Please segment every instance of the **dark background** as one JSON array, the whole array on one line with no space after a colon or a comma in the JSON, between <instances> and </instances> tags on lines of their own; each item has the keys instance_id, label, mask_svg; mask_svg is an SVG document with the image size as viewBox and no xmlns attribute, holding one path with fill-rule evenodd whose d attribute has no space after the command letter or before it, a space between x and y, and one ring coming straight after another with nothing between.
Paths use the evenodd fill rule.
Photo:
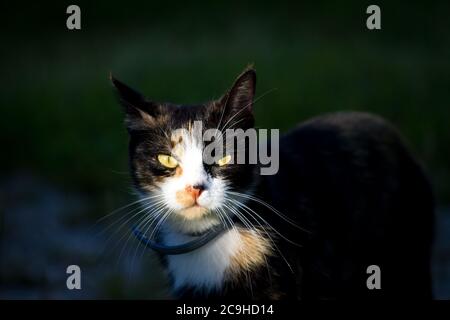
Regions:
<instances>
[{"instance_id":1,"label":"dark background","mask_svg":"<svg viewBox=\"0 0 450 320\"><path fill-rule=\"evenodd\" d=\"M109 72L155 100L182 103L202 102L220 96L247 64L254 63L258 74L257 97L275 88L255 104L258 126L285 130L306 119L325 112L345 110L364 110L382 115L399 127L415 152L426 165L435 188L438 204L435 256L433 263L436 298L450 298L450 89L450 4L446 1L370 2L362 1L282 2L191 2L113 1L71 2L1 3L0 135L0 298L158 298L167 296L165 280L151 254L143 252L131 238L126 244L128 225L97 223L98 219L133 200L127 169L127 137L122 125L122 116L108 79ZM82 291L68 291L65 285L65 268L70 264L78 264L82 270ZM381 6L382 30L371 31L366 28L366 9L371 3ZM81 7L81 31L69 31L66 27L66 7L74 3ZM126 209L115 216L124 216Z\"/></svg>"}]
</instances>

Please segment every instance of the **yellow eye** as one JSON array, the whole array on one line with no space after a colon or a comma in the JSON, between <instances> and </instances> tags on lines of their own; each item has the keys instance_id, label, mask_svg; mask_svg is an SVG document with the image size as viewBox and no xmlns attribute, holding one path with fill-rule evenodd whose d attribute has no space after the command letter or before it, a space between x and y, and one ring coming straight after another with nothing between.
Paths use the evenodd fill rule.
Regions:
<instances>
[{"instance_id":1,"label":"yellow eye","mask_svg":"<svg viewBox=\"0 0 450 320\"><path fill-rule=\"evenodd\" d=\"M228 155L218 160L217 163L219 166L223 166L229 163L231 159L231 155Z\"/></svg>"},{"instance_id":2,"label":"yellow eye","mask_svg":"<svg viewBox=\"0 0 450 320\"><path fill-rule=\"evenodd\" d=\"M174 168L178 166L178 161L174 158L168 155L164 155L160 154L159 156L158 154L158 161L164 166L168 168Z\"/></svg>"}]
</instances>

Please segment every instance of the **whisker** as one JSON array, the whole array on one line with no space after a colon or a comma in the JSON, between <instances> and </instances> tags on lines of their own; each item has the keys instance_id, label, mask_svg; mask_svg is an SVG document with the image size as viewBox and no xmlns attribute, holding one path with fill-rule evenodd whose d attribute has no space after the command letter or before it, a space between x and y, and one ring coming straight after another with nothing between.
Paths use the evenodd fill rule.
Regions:
<instances>
[{"instance_id":1,"label":"whisker","mask_svg":"<svg viewBox=\"0 0 450 320\"><path fill-rule=\"evenodd\" d=\"M285 240L292 244L297 246L301 247L303 246L289 239L282 234L275 228L257 213L255 211L244 204L234 199L229 198L227 199L236 203L236 205L237 205L247 211L248 214L252 215L252 213L255 215L268 226L276 233Z\"/></svg>"},{"instance_id":2,"label":"whisker","mask_svg":"<svg viewBox=\"0 0 450 320\"><path fill-rule=\"evenodd\" d=\"M167 219L174 211L175 210L171 209L167 211L169 212L164 213L166 214L160 219L163 221ZM140 257L141 260L145 252L146 246L142 244L143 247ZM147 229L144 234L146 234L149 230L151 228L147 228ZM157 227L154 228L157 229ZM148 238L151 239L151 237Z\"/></svg>"},{"instance_id":3,"label":"whisker","mask_svg":"<svg viewBox=\"0 0 450 320\"><path fill-rule=\"evenodd\" d=\"M105 251L109 243L116 234L120 234L120 230L129 222L125 221L119 225L119 228L116 228L107 238L104 242L105 246ZM142 212L146 210L151 210L151 206L149 206L142 209L127 220L131 220L140 214ZM107 228L105 229L111 229L113 225L119 223L119 222L124 219L121 219L112 224ZM139 221L138 222L146 218L145 214L143 215L137 219ZM126 235L122 235L119 240L120 241ZM106 233L106 230L102 230L101 233ZM113 246L114 248L118 245L117 244Z\"/></svg>"},{"instance_id":4,"label":"whisker","mask_svg":"<svg viewBox=\"0 0 450 320\"><path fill-rule=\"evenodd\" d=\"M156 196L151 196L140 199L124 206L119 208L100 218L94 223L94 226L111 216L118 213L123 210L131 206L140 204L142 202L147 201L154 198L160 197L162 195L154 195Z\"/></svg>"},{"instance_id":5,"label":"whisker","mask_svg":"<svg viewBox=\"0 0 450 320\"><path fill-rule=\"evenodd\" d=\"M274 240L267 230L262 226L260 222L251 215L251 216L256 222L267 236L274 247L278 252L284 261L291 271L293 274L294 272L290 264L279 248L276 244ZM241 221L245 220L249 223L253 225L244 215L240 214L240 212L236 208L235 212L237 216ZM253 228L253 230L258 233L257 234L263 238L264 238L262 234L258 231L258 228ZM269 267L266 259L266 265L268 269Z\"/></svg>"},{"instance_id":6,"label":"whisker","mask_svg":"<svg viewBox=\"0 0 450 320\"><path fill-rule=\"evenodd\" d=\"M311 232L298 225L297 223L287 216L279 211L274 207L261 199L258 198L254 196L233 191L226 191L230 194L244 198L257 202L264 206L279 216L284 220L292 225L297 228L305 232L310 233L312 233Z\"/></svg>"},{"instance_id":7,"label":"whisker","mask_svg":"<svg viewBox=\"0 0 450 320\"><path fill-rule=\"evenodd\" d=\"M159 204L158 206L151 208L149 212L143 215L143 217L138 220L137 227L140 228L141 226L149 221L156 220L159 215L164 205L163 204ZM119 255L119 261L121 257L125 248L126 248L128 243L133 233L131 232L123 234L118 241L116 246L120 244L124 237L128 235L128 236L125 242ZM126 224L128 222L125 222L122 226Z\"/></svg>"},{"instance_id":8,"label":"whisker","mask_svg":"<svg viewBox=\"0 0 450 320\"><path fill-rule=\"evenodd\" d=\"M158 223L152 231L149 237L149 239L152 239L153 237L157 232L164 222L173 211L174 210L168 210L162 217L159 221Z\"/></svg>"},{"instance_id":9,"label":"whisker","mask_svg":"<svg viewBox=\"0 0 450 320\"><path fill-rule=\"evenodd\" d=\"M228 228L228 226L223 215L223 211L219 208L218 207L215 211L215 212L219 218L220 221L222 225L224 225L227 230Z\"/></svg>"},{"instance_id":10,"label":"whisker","mask_svg":"<svg viewBox=\"0 0 450 320\"><path fill-rule=\"evenodd\" d=\"M153 203L146 205L146 207L142 208L142 207L134 209L132 212L139 210L139 211L135 213L125 221L116 229L115 233L116 233L122 229L126 224L138 215L145 211L149 209L152 209L152 207L156 207L160 205L160 204L164 202L163 200L160 200ZM125 215L116 221L112 223L103 230L99 234L105 233L109 230L115 225L116 225L124 220L131 212L130 213Z\"/></svg>"},{"instance_id":11,"label":"whisker","mask_svg":"<svg viewBox=\"0 0 450 320\"><path fill-rule=\"evenodd\" d=\"M146 223L142 228L144 231L144 235L151 229L154 222L158 220L159 220L158 224L162 222L168 214L170 214L171 209L170 211L168 208L161 219L157 218L151 220L154 220L150 223ZM132 268L134 268L134 264L137 254L138 251L141 245L143 247L142 252L139 259L142 259L142 257L145 251L146 246L140 241L137 241L136 250L135 248L134 254L132 260ZM158 225L152 229L155 230L158 228ZM152 239L152 236L150 236L150 239Z\"/></svg>"}]
</instances>

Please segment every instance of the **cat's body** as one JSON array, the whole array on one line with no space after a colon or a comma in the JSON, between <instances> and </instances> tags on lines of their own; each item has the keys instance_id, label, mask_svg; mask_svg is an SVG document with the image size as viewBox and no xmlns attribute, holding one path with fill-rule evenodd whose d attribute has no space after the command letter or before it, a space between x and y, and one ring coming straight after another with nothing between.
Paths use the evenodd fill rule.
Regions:
<instances>
[{"instance_id":1,"label":"cat's body","mask_svg":"<svg viewBox=\"0 0 450 320\"><path fill-rule=\"evenodd\" d=\"M420 167L405 148L396 131L380 118L368 114L351 112L326 115L309 121L282 137L280 149L280 171L275 176L264 176L254 194L284 213L309 232L302 231L288 224L264 206L251 204L272 225L290 240L302 245L301 249L278 237L278 248L285 258L274 247L273 256L267 256L268 271L265 262L248 278L242 273L237 285L233 277L229 280L224 276L225 285L221 290L210 292L199 291L195 285L187 285L179 293L184 297L235 298L240 297L269 298L316 298L369 297L412 298L431 297L430 261L433 220L433 200L430 187ZM201 274L220 272L226 262L220 261L218 269L212 263L215 254L222 256L234 254L222 248L235 247L235 243L219 244L216 248L203 248L189 254L191 260L199 257L195 269ZM381 290L368 290L366 280L371 275L366 272L370 265L379 265L382 276ZM176 255L177 263L182 268L189 267L182 257ZM217 239L218 243L227 239L225 234L222 239ZM178 274L174 273L173 278L175 282Z\"/></svg>"},{"instance_id":2,"label":"cat's body","mask_svg":"<svg viewBox=\"0 0 450 320\"><path fill-rule=\"evenodd\" d=\"M230 188L239 191L228 204L236 204L229 214L229 219L235 222L235 228L227 230L204 246L189 253L161 256L170 277L175 295L182 298L323 299L353 297L431 297L430 262L433 220L433 198L430 185L420 166L408 151L395 129L378 117L362 113L337 113L319 117L304 123L281 138L280 145L280 168L278 174L267 176L256 175L254 166L219 168L206 170L207 179L224 179L226 187L220 188L220 181L210 182L211 197ZM187 242L197 237L191 232L202 232L217 224L208 214L193 217L190 210L184 219L170 221L162 228L158 241L169 246ZM200 107L189 116L187 121L203 118L207 123L217 124L217 117L203 110L229 110L229 100L241 107L246 92L239 92L233 100L234 89L250 89L250 104L253 98L254 80L246 72L225 97L225 102ZM154 190L158 177L153 178L143 173L145 160L138 150L142 140L142 127L137 138L128 125L131 132L130 158L137 188L141 190ZM381 289L369 290L366 283L369 276L366 269L372 265L379 266L381 273ZM123 99L136 107L140 99L131 100L120 83L116 83ZM253 127L253 118L249 115L243 117L245 128ZM180 160L180 172L188 166ZM264 204L248 197L265 200ZM172 176L183 175L176 170ZM168 122L171 117L170 113L165 115ZM215 173L216 169L229 171ZM236 198L241 198L242 203L238 204ZM161 190L167 182L163 180Z\"/></svg>"}]
</instances>

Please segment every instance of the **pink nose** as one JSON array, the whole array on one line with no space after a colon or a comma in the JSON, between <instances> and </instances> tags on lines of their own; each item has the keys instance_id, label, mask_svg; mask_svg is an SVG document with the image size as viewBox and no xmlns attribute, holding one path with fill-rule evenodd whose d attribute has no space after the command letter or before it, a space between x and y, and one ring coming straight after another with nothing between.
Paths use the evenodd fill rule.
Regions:
<instances>
[{"instance_id":1,"label":"pink nose","mask_svg":"<svg viewBox=\"0 0 450 320\"><path fill-rule=\"evenodd\" d=\"M190 186L192 185L186 186L186 188L185 189L187 193L191 194L194 199L196 199L200 196L204 189L205 189L203 185L199 184L198 185Z\"/></svg>"}]
</instances>

